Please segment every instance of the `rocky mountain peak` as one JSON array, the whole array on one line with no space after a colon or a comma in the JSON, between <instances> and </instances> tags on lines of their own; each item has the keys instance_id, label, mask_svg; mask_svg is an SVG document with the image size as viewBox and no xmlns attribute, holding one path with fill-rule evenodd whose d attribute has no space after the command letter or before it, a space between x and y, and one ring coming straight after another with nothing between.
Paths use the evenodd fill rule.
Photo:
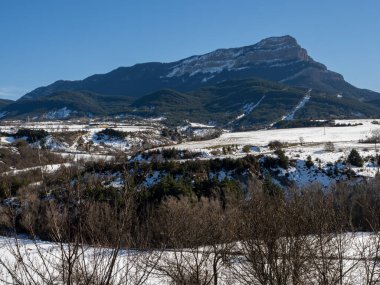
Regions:
<instances>
[{"instance_id":1,"label":"rocky mountain peak","mask_svg":"<svg viewBox=\"0 0 380 285\"><path fill-rule=\"evenodd\" d=\"M312 60L308 55L307 51L301 47L293 37L289 36L284 36L280 37L272 37L265 39L254 45L239 48L219 49L204 55L191 57L181 61L174 65L167 77L177 77L186 75L191 76L200 73L219 73L226 70L231 71L245 69L255 65L262 65L275 66L287 64L297 61L310 61Z\"/></svg>"},{"instance_id":2,"label":"rocky mountain peak","mask_svg":"<svg viewBox=\"0 0 380 285\"><path fill-rule=\"evenodd\" d=\"M291 36L287 35L283 36L273 37L271 37L264 39L254 45L268 48L275 47L290 45L293 46L298 46L297 40Z\"/></svg>"}]
</instances>

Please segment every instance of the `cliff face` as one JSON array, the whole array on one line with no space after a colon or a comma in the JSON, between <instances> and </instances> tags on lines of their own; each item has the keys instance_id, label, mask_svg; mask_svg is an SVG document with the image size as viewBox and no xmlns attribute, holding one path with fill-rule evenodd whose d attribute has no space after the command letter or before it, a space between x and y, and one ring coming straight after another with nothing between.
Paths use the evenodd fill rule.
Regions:
<instances>
[{"instance_id":1,"label":"cliff face","mask_svg":"<svg viewBox=\"0 0 380 285\"><path fill-rule=\"evenodd\" d=\"M210 74L219 73L225 71L237 71L250 68L256 65L265 65L269 67L278 67L283 66L300 61L311 62L312 60L308 55L306 50L300 47L296 40L288 35L283 37L274 37L263 40L255 45L238 48L224 49L220 49L204 55L191 57L187 59L180 61L171 68L171 72L165 77L178 77L187 75L192 76L199 73Z\"/></svg>"}]
</instances>

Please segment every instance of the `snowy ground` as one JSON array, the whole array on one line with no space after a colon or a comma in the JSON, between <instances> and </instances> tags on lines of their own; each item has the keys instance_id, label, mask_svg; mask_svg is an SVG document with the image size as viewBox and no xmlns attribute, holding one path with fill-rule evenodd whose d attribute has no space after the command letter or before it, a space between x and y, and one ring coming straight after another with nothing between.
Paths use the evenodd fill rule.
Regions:
<instances>
[{"instance_id":1,"label":"snowy ground","mask_svg":"<svg viewBox=\"0 0 380 285\"><path fill-rule=\"evenodd\" d=\"M160 134L161 128L150 125L130 125L122 123L100 122L95 123L67 122L57 122L25 123L23 127L44 129L52 134L45 139L45 145L51 150L60 154L65 157L70 157L73 162L80 159L89 160L112 160L115 151L128 153L133 149L141 149L143 143L148 143L152 148L165 145L179 149L184 149L205 154L202 159L208 159L228 157L236 158L247 155L242 150L244 146L251 145L251 154L271 155L273 151L268 148L268 142L276 140L289 144L284 150L287 156L292 160L296 161L295 165L286 170L280 170L279 176L285 176L299 186L304 186L316 182L328 187L336 182L349 179L345 173L347 166L343 164L352 148L357 149L363 158L376 157L375 145L359 143L359 140L364 140L370 136L373 130L380 130L380 124L373 124L374 119L336 120L335 124L361 124L357 126L274 129L245 132L226 132L216 139L199 141L190 141L179 144L169 140L165 140ZM364 166L360 168L350 167L359 177L374 177L378 172L377 165L367 159ZM130 133L123 139L117 139L97 136L97 133L108 128ZM83 131L70 144L66 142L57 140L54 135L66 131ZM206 134L213 130L211 125L204 125L188 122L186 128L193 127L193 134ZM19 126L15 123L1 126L1 130L7 132L16 132ZM1 137L1 144L8 145L16 140L12 137ZM336 149L331 152L325 151L325 142L332 142ZM310 155L315 165L307 169L305 162ZM223 154L223 147L234 146L232 151ZM331 171L335 171L335 175L331 175ZM331 169L333 164L336 169Z\"/></svg>"},{"instance_id":2,"label":"snowy ground","mask_svg":"<svg viewBox=\"0 0 380 285\"><path fill-rule=\"evenodd\" d=\"M15 175L20 174L31 171L36 170L40 170L44 173L53 173L60 169L64 167L69 167L73 165L70 163L61 163L59 164L53 164L41 166L30 167L19 170L13 170L1 173L0 176L0 177L3 175Z\"/></svg>"},{"instance_id":3,"label":"snowy ground","mask_svg":"<svg viewBox=\"0 0 380 285\"><path fill-rule=\"evenodd\" d=\"M65 256L71 248L71 254L75 254L72 247L67 244L0 237L0 281L4 284L44 284L48 281L53 282L48 284L63 284L61 271ZM200 266L198 270L212 270L211 264L213 256L208 247L196 249L176 249L161 251L156 250L151 252L134 250L121 250L117 255L113 272L113 280L123 282L119 284L172 284L161 269L176 272L176 266L182 266L192 272L196 263ZM312 236L307 237L308 244L319 251L318 242L320 238L326 243L324 250L331 250L325 260L328 274L339 274L339 263L338 256L342 256L342 284L373 284L368 282L371 277L368 273L373 270L372 281L376 284L380 274L376 258L378 252L379 236L371 233L347 233L332 237L318 237ZM81 272L94 273L100 277L105 274L113 251L107 248L82 246L75 255L79 257L71 262L75 262L75 269ZM219 277L218 284L241 284L238 279L239 275L232 274L244 269L245 258L241 254L244 250L240 243L236 243L231 249L230 254L218 264ZM320 272L314 274L311 269L307 276L312 280L317 277ZM331 243L331 247L327 249L327 242ZM317 280L313 280L312 284L317 284ZM317 253L315 260L319 258ZM222 261L227 261L225 265Z\"/></svg>"},{"instance_id":4,"label":"snowy ground","mask_svg":"<svg viewBox=\"0 0 380 285\"><path fill-rule=\"evenodd\" d=\"M123 123L109 122L95 122L97 123L89 122L65 121L54 121L32 122L26 122L17 121L13 122L2 123L0 126L0 131L5 132L16 132L19 128L36 129L42 129L48 132L52 133L56 132L75 131L88 131L97 132L106 128L114 128L114 129L126 132L139 132L144 131L155 130L154 125L139 125L135 124L131 125Z\"/></svg>"},{"instance_id":5,"label":"snowy ground","mask_svg":"<svg viewBox=\"0 0 380 285\"><path fill-rule=\"evenodd\" d=\"M354 120L345 121L341 120L340 123L346 122L347 123L362 123L363 125L343 127L327 127L303 128L281 129L262 130L245 132L236 132L224 133L218 138L212 140L195 142L189 142L177 145L176 148L194 150L205 149L220 145L248 145L263 146L267 145L270 141L277 140L290 143L299 143L301 137L303 138L305 143L322 143L330 141L345 145L344 143L357 143L360 139L364 139L369 136L372 130L380 129L380 125L371 124L372 120Z\"/></svg>"},{"instance_id":6,"label":"snowy ground","mask_svg":"<svg viewBox=\"0 0 380 285\"><path fill-rule=\"evenodd\" d=\"M337 165L338 169L341 173L346 166L342 164L346 159L353 148L357 149L363 158L370 157L376 157L375 144L359 143L359 140L364 140L371 136L371 131L380 129L380 125L372 124L372 120L364 119L366 120L339 120L335 124L362 124L357 126L335 127L327 127L280 129L261 130L246 132L224 133L218 138L206 141L187 142L174 146L175 148L207 153L211 159L212 157L211 153L217 149L221 149L228 146L237 146L238 150L221 157L241 157L247 154L242 152L243 145L252 145L251 153L267 155L273 152L268 147L268 142L276 140L287 143L289 146L284 149L287 156L292 160L296 160L296 166L282 171L282 176L288 175L289 180L296 182L297 185L302 187L315 182L321 184L327 188L337 181L347 180L347 175L340 173L332 177L329 173L333 170L331 165ZM378 167L374 164L367 161L363 167L350 167L359 177L374 177L378 172ZM333 142L335 150L331 152L325 150L325 142ZM314 162L314 166L310 168L305 167L305 163L309 155Z\"/></svg>"},{"instance_id":7,"label":"snowy ground","mask_svg":"<svg viewBox=\"0 0 380 285\"><path fill-rule=\"evenodd\" d=\"M89 122L85 123L65 121L48 121L46 122L35 122L31 123L13 122L3 123L0 127L0 131L6 133L13 134L22 128L40 130L44 130L51 134L44 139L44 147L57 152L70 154L87 152L89 158L94 155L103 155L109 152L116 151L129 151L133 146L138 147L144 142L148 142L154 145L159 145L164 143L160 139L160 133L162 126L148 125L129 125L124 123L106 122L101 122L93 123ZM100 137L96 134L106 129L111 129L125 133L127 137L117 139L104 136ZM4 136L0 138L0 143L4 145L13 143L18 140L27 138L16 138L12 136ZM64 139L65 135L68 136L76 136L72 143ZM34 143L35 148L40 145L40 141Z\"/></svg>"}]
</instances>

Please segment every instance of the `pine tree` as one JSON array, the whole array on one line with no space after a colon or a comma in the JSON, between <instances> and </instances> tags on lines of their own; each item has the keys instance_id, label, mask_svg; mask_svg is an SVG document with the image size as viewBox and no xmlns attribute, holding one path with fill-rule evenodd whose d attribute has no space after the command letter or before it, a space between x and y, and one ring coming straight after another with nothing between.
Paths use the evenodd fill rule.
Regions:
<instances>
[{"instance_id":1,"label":"pine tree","mask_svg":"<svg viewBox=\"0 0 380 285\"><path fill-rule=\"evenodd\" d=\"M354 166L361 167L363 166L364 162L362 158L356 149L352 149L349 155L347 160L350 164Z\"/></svg>"},{"instance_id":2,"label":"pine tree","mask_svg":"<svg viewBox=\"0 0 380 285\"><path fill-rule=\"evenodd\" d=\"M309 168L311 168L314 164L314 162L313 162L311 157L310 154L307 158L306 162L306 166Z\"/></svg>"}]
</instances>

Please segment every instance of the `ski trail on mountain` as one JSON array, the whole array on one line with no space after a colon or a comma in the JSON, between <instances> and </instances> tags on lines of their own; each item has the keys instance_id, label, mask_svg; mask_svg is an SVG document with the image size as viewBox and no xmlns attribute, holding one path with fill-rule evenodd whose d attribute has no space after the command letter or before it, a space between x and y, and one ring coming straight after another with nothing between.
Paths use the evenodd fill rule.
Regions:
<instances>
[{"instance_id":1,"label":"ski trail on mountain","mask_svg":"<svg viewBox=\"0 0 380 285\"><path fill-rule=\"evenodd\" d=\"M281 121L284 120L289 121L294 120L294 115L295 117L296 112L303 108L310 99L311 97L311 93L312 89L309 89L307 93L305 95L293 110L287 115L282 117Z\"/></svg>"},{"instance_id":2,"label":"ski trail on mountain","mask_svg":"<svg viewBox=\"0 0 380 285\"><path fill-rule=\"evenodd\" d=\"M263 100L264 98L265 100L266 95L263 95L261 99L255 104L251 103L244 105L243 108L244 113L238 116L237 117L233 122L234 122L241 119L252 112L252 111L258 107Z\"/></svg>"}]
</instances>

